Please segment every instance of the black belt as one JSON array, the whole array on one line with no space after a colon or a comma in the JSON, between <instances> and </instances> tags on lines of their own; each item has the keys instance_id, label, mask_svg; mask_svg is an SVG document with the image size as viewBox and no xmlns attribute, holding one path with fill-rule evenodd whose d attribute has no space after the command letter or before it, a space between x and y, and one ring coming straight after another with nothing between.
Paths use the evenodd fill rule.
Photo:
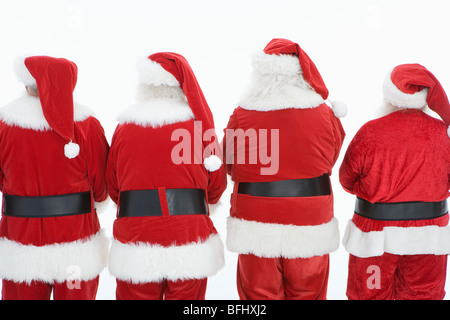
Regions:
<instances>
[{"instance_id":1,"label":"black belt","mask_svg":"<svg viewBox=\"0 0 450 320\"><path fill-rule=\"evenodd\" d=\"M239 183L238 189L238 193L264 197L305 197L327 195L331 195L331 186L329 176L326 174L315 178L301 179L285 180L265 182Z\"/></svg>"},{"instance_id":2,"label":"black belt","mask_svg":"<svg viewBox=\"0 0 450 320\"><path fill-rule=\"evenodd\" d=\"M83 214L91 212L91 196L89 191L87 192L48 196L35 196L31 197L23 196L18 196L3 194L3 208L2 213L7 216L30 218L39 218L63 216L72 215Z\"/></svg>"},{"instance_id":3,"label":"black belt","mask_svg":"<svg viewBox=\"0 0 450 320\"><path fill-rule=\"evenodd\" d=\"M444 215L448 212L448 208L447 201L445 200L438 202L406 202L384 203L372 203L357 197L355 207L355 213L361 216L377 220L417 220L437 218Z\"/></svg>"},{"instance_id":4,"label":"black belt","mask_svg":"<svg viewBox=\"0 0 450 320\"><path fill-rule=\"evenodd\" d=\"M118 217L157 216L163 216L163 212L159 195L158 189L151 189L147 190L140 190L124 191L120 193L120 203ZM167 202L167 208L170 215L183 215L208 214L208 207L205 196L205 190L201 189L164 189Z\"/></svg>"}]
</instances>

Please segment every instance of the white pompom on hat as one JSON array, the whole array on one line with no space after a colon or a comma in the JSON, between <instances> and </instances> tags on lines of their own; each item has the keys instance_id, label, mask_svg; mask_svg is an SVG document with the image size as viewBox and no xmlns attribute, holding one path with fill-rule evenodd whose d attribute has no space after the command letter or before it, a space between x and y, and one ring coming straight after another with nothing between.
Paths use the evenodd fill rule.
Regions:
<instances>
[{"instance_id":1,"label":"white pompom on hat","mask_svg":"<svg viewBox=\"0 0 450 320\"><path fill-rule=\"evenodd\" d=\"M64 146L64 153L67 158L72 159L79 155L80 150L80 146L78 144L74 143L71 141Z\"/></svg>"},{"instance_id":2,"label":"white pompom on hat","mask_svg":"<svg viewBox=\"0 0 450 320\"><path fill-rule=\"evenodd\" d=\"M218 170L221 166L222 165L222 161L218 156L214 155L210 155L208 158L204 159L204 165L207 170L211 172Z\"/></svg>"},{"instance_id":3,"label":"white pompom on hat","mask_svg":"<svg viewBox=\"0 0 450 320\"><path fill-rule=\"evenodd\" d=\"M342 118L346 116L348 111L347 105L344 103L340 101L333 101L331 102L332 108L332 110L334 114L337 118Z\"/></svg>"}]
</instances>

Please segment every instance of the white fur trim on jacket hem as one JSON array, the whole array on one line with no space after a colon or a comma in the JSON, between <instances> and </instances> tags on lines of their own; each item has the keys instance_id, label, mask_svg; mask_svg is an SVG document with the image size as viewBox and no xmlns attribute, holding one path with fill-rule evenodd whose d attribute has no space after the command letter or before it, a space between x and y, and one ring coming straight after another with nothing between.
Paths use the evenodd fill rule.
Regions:
<instances>
[{"instance_id":1,"label":"white fur trim on jacket hem","mask_svg":"<svg viewBox=\"0 0 450 320\"><path fill-rule=\"evenodd\" d=\"M200 279L216 274L224 265L224 253L223 244L218 234L210 236L207 240L201 243L191 243L186 245L165 247L158 245L151 245L141 242L130 244L125 244L117 240L113 240L110 254L109 267L110 274L123 281L129 281L133 283L138 283L159 282L165 279L169 280Z\"/></svg>"},{"instance_id":2,"label":"white fur trim on jacket hem","mask_svg":"<svg viewBox=\"0 0 450 320\"><path fill-rule=\"evenodd\" d=\"M405 93L398 89L396 85L392 82L391 77L391 72L389 72L385 79L383 89L384 98L390 103L395 106L401 108L420 109L427 105L426 101L428 93L428 88L422 90L413 94Z\"/></svg>"},{"instance_id":3,"label":"white fur trim on jacket hem","mask_svg":"<svg viewBox=\"0 0 450 320\"><path fill-rule=\"evenodd\" d=\"M327 254L338 249L340 240L338 222L335 218L324 224L311 226L303 226L287 225L249 221L232 217L228 217L227 224L227 240L226 242L228 250L241 254L252 254L260 257L269 258L283 257L286 258L305 258Z\"/></svg>"},{"instance_id":4,"label":"white fur trim on jacket hem","mask_svg":"<svg viewBox=\"0 0 450 320\"><path fill-rule=\"evenodd\" d=\"M98 276L102 270L106 267L108 259L109 240L101 229L97 234L89 238L72 242L54 244L42 246L24 245L14 241L4 238L0 238L0 278L18 282L30 283L34 280L50 283L56 282L62 283L68 280L75 280L86 281L91 280Z\"/></svg>"},{"instance_id":5,"label":"white fur trim on jacket hem","mask_svg":"<svg viewBox=\"0 0 450 320\"><path fill-rule=\"evenodd\" d=\"M386 227L381 231L362 232L350 219L343 238L343 244L347 252L358 257L365 258L367 257L380 256L385 253L403 255L432 254L441 255L450 253L450 226L441 227L437 226L411 227Z\"/></svg>"}]
</instances>

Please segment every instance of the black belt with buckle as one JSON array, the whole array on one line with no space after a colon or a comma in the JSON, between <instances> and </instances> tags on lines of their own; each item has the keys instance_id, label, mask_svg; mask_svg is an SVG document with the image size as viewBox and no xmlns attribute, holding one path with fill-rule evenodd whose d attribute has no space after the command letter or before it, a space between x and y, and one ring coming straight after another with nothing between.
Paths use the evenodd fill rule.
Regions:
<instances>
[{"instance_id":1,"label":"black belt with buckle","mask_svg":"<svg viewBox=\"0 0 450 320\"><path fill-rule=\"evenodd\" d=\"M69 194L46 196L19 196L3 194L3 208L2 213L7 216L29 218L41 218L74 215L89 213L91 212L91 196L89 191L85 192Z\"/></svg>"},{"instance_id":2,"label":"black belt with buckle","mask_svg":"<svg viewBox=\"0 0 450 320\"><path fill-rule=\"evenodd\" d=\"M371 203L368 201L357 197L355 205L355 213L364 217L377 220L414 220L433 219L445 215L448 211L447 199L439 202L421 202L417 201L413 202L378 203Z\"/></svg>"},{"instance_id":3,"label":"black belt with buckle","mask_svg":"<svg viewBox=\"0 0 450 320\"><path fill-rule=\"evenodd\" d=\"M158 189L149 189L145 190L138 190L122 191L120 194L120 204L118 214L119 217L132 217L155 216L163 216L163 211L161 205L161 201ZM170 215L190 215L203 214L208 215L208 207L205 195L205 190L201 189L164 189L167 202L167 208Z\"/></svg>"},{"instance_id":4,"label":"black belt with buckle","mask_svg":"<svg viewBox=\"0 0 450 320\"><path fill-rule=\"evenodd\" d=\"M238 193L242 194L246 194L254 196L267 197L306 197L326 195L331 195L331 187L329 175L325 174L319 177L303 179L281 180L277 181L265 182L239 183L238 188Z\"/></svg>"}]
</instances>

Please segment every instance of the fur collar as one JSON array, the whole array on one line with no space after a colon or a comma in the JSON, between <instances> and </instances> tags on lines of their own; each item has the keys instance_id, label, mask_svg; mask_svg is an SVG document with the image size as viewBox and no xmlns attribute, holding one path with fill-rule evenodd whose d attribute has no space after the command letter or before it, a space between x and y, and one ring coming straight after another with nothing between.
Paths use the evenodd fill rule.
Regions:
<instances>
[{"instance_id":1,"label":"fur collar","mask_svg":"<svg viewBox=\"0 0 450 320\"><path fill-rule=\"evenodd\" d=\"M379 108L376 111L375 118L380 118L386 116L390 114L398 111L412 109L416 110L420 110L427 114L431 116L433 116L431 109L429 109L426 105L421 107L422 108L411 108L399 107L394 105L388 101L384 99L383 100L383 101Z\"/></svg>"},{"instance_id":2,"label":"fur collar","mask_svg":"<svg viewBox=\"0 0 450 320\"><path fill-rule=\"evenodd\" d=\"M142 82L138 88L137 98L138 102L128 107L117 117L120 124L132 123L144 127L159 127L179 122L187 121L194 118L194 115L180 86L160 85L149 85Z\"/></svg>"},{"instance_id":3,"label":"fur collar","mask_svg":"<svg viewBox=\"0 0 450 320\"><path fill-rule=\"evenodd\" d=\"M42 131L51 130L51 129L46 120L43 113L39 98L29 96L26 94L21 97L0 108L0 120L11 126L15 126L26 129L30 129L38 131ZM80 104L74 103L74 121L79 122L83 121L89 117L94 115L94 112L89 108Z\"/></svg>"},{"instance_id":4,"label":"fur collar","mask_svg":"<svg viewBox=\"0 0 450 320\"><path fill-rule=\"evenodd\" d=\"M179 101L167 99L152 99L154 100L138 102L128 107L117 117L120 124L132 123L144 127L153 127L155 128L179 122L187 121L194 118L192 111L187 103Z\"/></svg>"}]
</instances>

